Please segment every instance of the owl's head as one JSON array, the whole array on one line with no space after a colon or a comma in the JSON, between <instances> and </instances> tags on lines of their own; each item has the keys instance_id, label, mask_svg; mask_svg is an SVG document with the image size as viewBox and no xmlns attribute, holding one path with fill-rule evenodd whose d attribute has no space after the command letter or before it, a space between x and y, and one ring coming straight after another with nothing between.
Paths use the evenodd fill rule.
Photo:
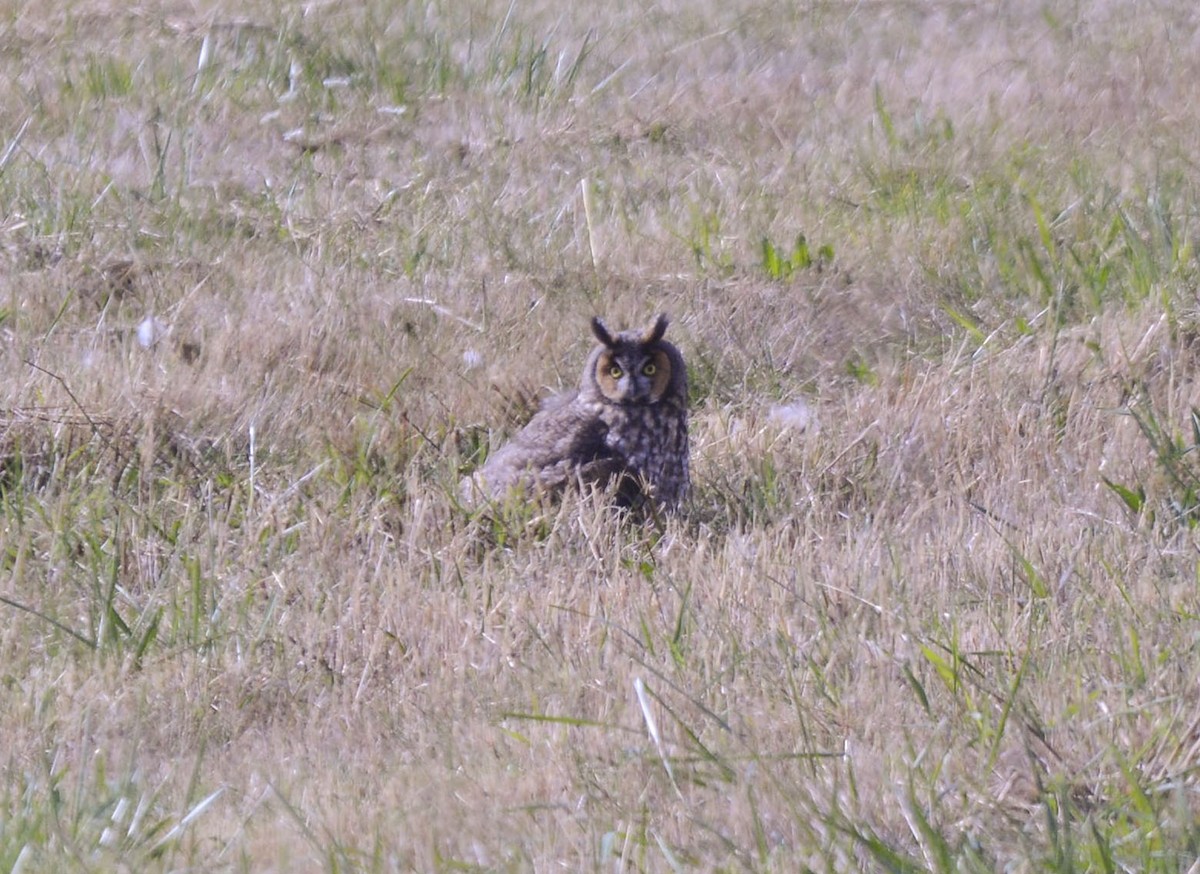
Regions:
<instances>
[{"instance_id":1,"label":"owl's head","mask_svg":"<svg viewBox=\"0 0 1200 874\"><path fill-rule=\"evenodd\" d=\"M612 334L599 317L593 318L591 325L594 334L600 343L592 352L583 376L582 391L608 403L635 406L643 406L667 402L685 406L687 393L686 368L677 347L662 338L669 323L666 315L662 313L646 331L628 331Z\"/></svg>"}]
</instances>

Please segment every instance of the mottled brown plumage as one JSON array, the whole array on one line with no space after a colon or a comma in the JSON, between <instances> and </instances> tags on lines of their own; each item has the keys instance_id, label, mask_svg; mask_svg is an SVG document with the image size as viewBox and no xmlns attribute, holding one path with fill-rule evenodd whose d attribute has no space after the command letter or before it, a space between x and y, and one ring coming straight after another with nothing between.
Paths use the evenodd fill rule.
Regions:
<instances>
[{"instance_id":1,"label":"mottled brown plumage","mask_svg":"<svg viewBox=\"0 0 1200 874\"><path fill-rule=\"evenodd\" d=\"M663 510L673 511L679 508L688 486L687 382L685 364L677 348L662 338L669 321L661 314L647 330L612 334L598 317L592 320L592 330L599 342L589 357L578 389L549 399L512 441L490 456L481 469L463 483L464 496L499 499L513 491L553 493L571 483L606 485L617 479L617 501L624 506L642 505L648 496Z\"/></svg>"}]
</instances>

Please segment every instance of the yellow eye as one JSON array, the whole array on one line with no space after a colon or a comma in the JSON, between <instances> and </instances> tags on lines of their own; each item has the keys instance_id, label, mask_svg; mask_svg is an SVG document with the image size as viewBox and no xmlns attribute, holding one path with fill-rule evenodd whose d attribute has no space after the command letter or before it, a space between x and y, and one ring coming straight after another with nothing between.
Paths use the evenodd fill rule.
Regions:
<instances>
[{"instance_id":1,"label":"yellow eye","mask_svg":"<svg viewBox=\"0 0 1200 874\"><path fill-rule=\"evenodd\" d=\"M642 370L643 374L647 376L653 376L657 370L656 365L652 362L645 364Z\"/></svg>"},{"instance_id":2,"label":"yellow eye","mask_svg":"<svg viewBox=\"0 0 1200 874\"><path fill-rule=\"evenodd\" d=\"M618 379L624 374L620 366L614 365L609 368L608 374L614 379Z\"/></svg>"}]
</instances>

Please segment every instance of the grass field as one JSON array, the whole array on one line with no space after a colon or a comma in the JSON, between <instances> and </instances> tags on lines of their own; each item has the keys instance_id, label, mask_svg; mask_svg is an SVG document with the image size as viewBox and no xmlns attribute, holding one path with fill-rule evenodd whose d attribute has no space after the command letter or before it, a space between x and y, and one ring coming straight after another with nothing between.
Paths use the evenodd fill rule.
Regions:
<instances>
[{"instance_id":1,"label":"grass field","mask_svg":"<svg viewBox=\"0 0 1200 874\"><path fill-rule=\"evenodd\" d=\"M1191 3L699 0L695 2L140 3L0 1L0 739L0 871L850 871L1200 871L1200 317L1196 294L1200 224L1200 19ZM530 416L540 398L577 382L594 313L623 328L663 312L691 370L693 492L686 513L659 524L624 521L594 495L569 495L557 506L460 507L456 483Z\"/></svg>"}]
</instances>

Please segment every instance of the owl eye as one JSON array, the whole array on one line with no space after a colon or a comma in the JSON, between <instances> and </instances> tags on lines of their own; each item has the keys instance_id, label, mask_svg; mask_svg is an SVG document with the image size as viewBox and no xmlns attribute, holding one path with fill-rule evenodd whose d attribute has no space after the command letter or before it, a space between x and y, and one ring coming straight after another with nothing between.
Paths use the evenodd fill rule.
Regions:
<instances>
[{"instance_id":1,"label":"owl eye","mask_svg":"<svg viewBox=\"0 0 1200 874\"><path fill-rule=\"evenodd\" d=\"M652 362L648 362L650 363L645 364L642 370L643 374L647 376L652 376L656 373L657 369L656 365Z\"/></svg>"},{"instance_id":2,"label":"owl eye","mask_svg":"<svg viewBox=\"0 0 1200 874\"><path fill-rule=\"evenodd\" d=\"M623 371L621 367L617 365L614 365L609 368L608 374L614 379L619 379L623 375Z\"/></svg>"}]
</instances>

